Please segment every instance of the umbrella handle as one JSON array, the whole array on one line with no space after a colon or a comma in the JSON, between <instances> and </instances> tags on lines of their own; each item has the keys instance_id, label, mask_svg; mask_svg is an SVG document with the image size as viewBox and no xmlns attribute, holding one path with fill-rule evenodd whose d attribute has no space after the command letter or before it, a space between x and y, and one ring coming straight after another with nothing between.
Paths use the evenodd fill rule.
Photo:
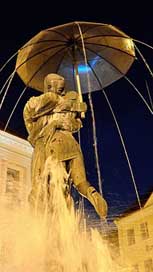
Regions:
<instances>
[{"instance_id":1,"label":"umbrella handle","mask_svg":"<svg viewBox=\"0 0 153 272\"><path fill-rule=\"evenodd\" d=\"M78 94L79 94L79 98L80 102L83 102L83 99L81 89L80 79L78 71L78 68L76 64L75 66L75 73L77 86ZM85 113L83 112L81 112L81 118L85 118Z\"/></svg>"}]
</instances>

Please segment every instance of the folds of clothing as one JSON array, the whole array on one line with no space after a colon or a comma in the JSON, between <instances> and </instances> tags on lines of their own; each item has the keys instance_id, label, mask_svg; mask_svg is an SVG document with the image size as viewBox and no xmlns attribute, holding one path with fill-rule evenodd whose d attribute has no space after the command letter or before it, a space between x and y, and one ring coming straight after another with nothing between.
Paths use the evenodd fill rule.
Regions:
<instances>
[{"instance_id":1,"label":"folds of clothing","mask_svg":"<svg viewBox=\"0 0 153 272\"><path fill-rule=\"evenodd\" d=\"M32 206L36 206L37 199L37 195L43 195L43 193L39 191L39 188L44 189L41 185L43 182L43 174L45 170L46 161L50 158L54 165L55 160L59 162L59 164L62 162L67 172L69 181L68 182L71 187L70 181L77 187L79 183L86 183L86 176L83 158L83 156L79 145L71 133L67 131L56 130L52 135L48 136L47 142L44 142L44 137L40 137L36 142L35 147L33 154L32 165L32 188L29 199L32 205ZM49 178L49 171L48 176Z\"/></svg>"}]
</instances>

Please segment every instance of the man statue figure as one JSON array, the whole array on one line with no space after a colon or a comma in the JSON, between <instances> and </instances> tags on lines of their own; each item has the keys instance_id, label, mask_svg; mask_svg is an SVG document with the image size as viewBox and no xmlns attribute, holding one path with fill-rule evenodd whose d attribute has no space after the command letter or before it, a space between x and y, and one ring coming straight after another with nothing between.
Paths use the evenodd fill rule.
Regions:
<instances>
[{"instance_id":1,"label":"man statue figure","mask_svg":"<svg viewBox=\"0 0 153 272\"><path fill-rule=\"evenodd\" d=\"M32 188L30 193L29 200L31 207L36 208L36 201L38 198L38 190L41 197L39 198L44 198L39 189L42 181L42 176L44 172L45 164L49 157L52 161L57 160L64 168L67 173L67 177L61 185L64 189L63 192L67 201L70 195L70 186L73 184L80 194L87 198L94 207L100 218L106 218L107 214L107 204L105 200L87 180L82 152L80 146L73 136L73 133L79 131L82 126L81 117L81 113L85 113L87 109L86 103L80 102L78 93L74 91L65 92L64 85L65 85L65 81L63 77L57 74L48 74L44 80L44 93L37 97L31 97L25 106L23 114L26 127L29 134L28 139L34 148L32 163ZM52 175L49 173L47 178L48 186L52 181Z\"/></svg>"}]
</instances>

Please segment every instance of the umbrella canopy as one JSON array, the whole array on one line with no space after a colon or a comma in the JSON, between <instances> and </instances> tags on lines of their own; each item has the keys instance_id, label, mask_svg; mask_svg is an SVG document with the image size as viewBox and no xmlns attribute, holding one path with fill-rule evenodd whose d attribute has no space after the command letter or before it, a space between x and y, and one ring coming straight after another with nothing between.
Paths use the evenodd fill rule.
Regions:
<instances>
[{"instance_id":1,"label":"umbrella canopy","mask_svg":"<svg viewBox=\"0 0 153 272\"><path fill-rule=\"evenodd\" d=\"M90 84L91 91L99 90L111 84L125 75L135 59L135 53L133 40L123 32L111 25L99 23L81 22L73 22L46 29L36 35L30 40L19 50L16 63L16 71L26 85L40 91L43 91L43 85L44 77L49 73L57 73L65 77L67 89L72 90L76 89L76 81L75 72L77 66L77 70L81 84L82 93L85 93L89 91L87 85L87 73Z\"/></svg>"}]
</instances>

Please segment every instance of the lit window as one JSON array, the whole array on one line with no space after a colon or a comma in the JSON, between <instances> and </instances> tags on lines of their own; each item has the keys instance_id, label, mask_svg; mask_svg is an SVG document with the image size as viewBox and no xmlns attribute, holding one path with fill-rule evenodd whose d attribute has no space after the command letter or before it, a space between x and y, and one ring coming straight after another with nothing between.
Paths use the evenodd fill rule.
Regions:
<instances>
[{"instance_id":1,"label":"lit window","mask_svg":"<svg viewBox=\"0 0 153 272\"><path fill-rule=\"evenodd\" d=\"M153 260L151 258L145 261L144 260L144 264L145 272L153 272Z\"/></svg>"},{"instance_id":2,"label":"lit window","mask_svg":"<svg viewBox=\"0 0 153 272\"><path fill-rule=\"evenodd\" d=\"M147 239L149 237L148 226L147 222L140 224L140 228L141 234L142 239Z\"/></svg>"},{"instance_id":3,"label":"lit window","mask_svg":"<svg viewBox=\"0 0 153 272\"><path fill-rule=\"evenodd\" d=\"M127 231L127 235L128 245L132 245L135 244L135 236L134 229L128 229Z\"/></svg>"}]
</instances>

